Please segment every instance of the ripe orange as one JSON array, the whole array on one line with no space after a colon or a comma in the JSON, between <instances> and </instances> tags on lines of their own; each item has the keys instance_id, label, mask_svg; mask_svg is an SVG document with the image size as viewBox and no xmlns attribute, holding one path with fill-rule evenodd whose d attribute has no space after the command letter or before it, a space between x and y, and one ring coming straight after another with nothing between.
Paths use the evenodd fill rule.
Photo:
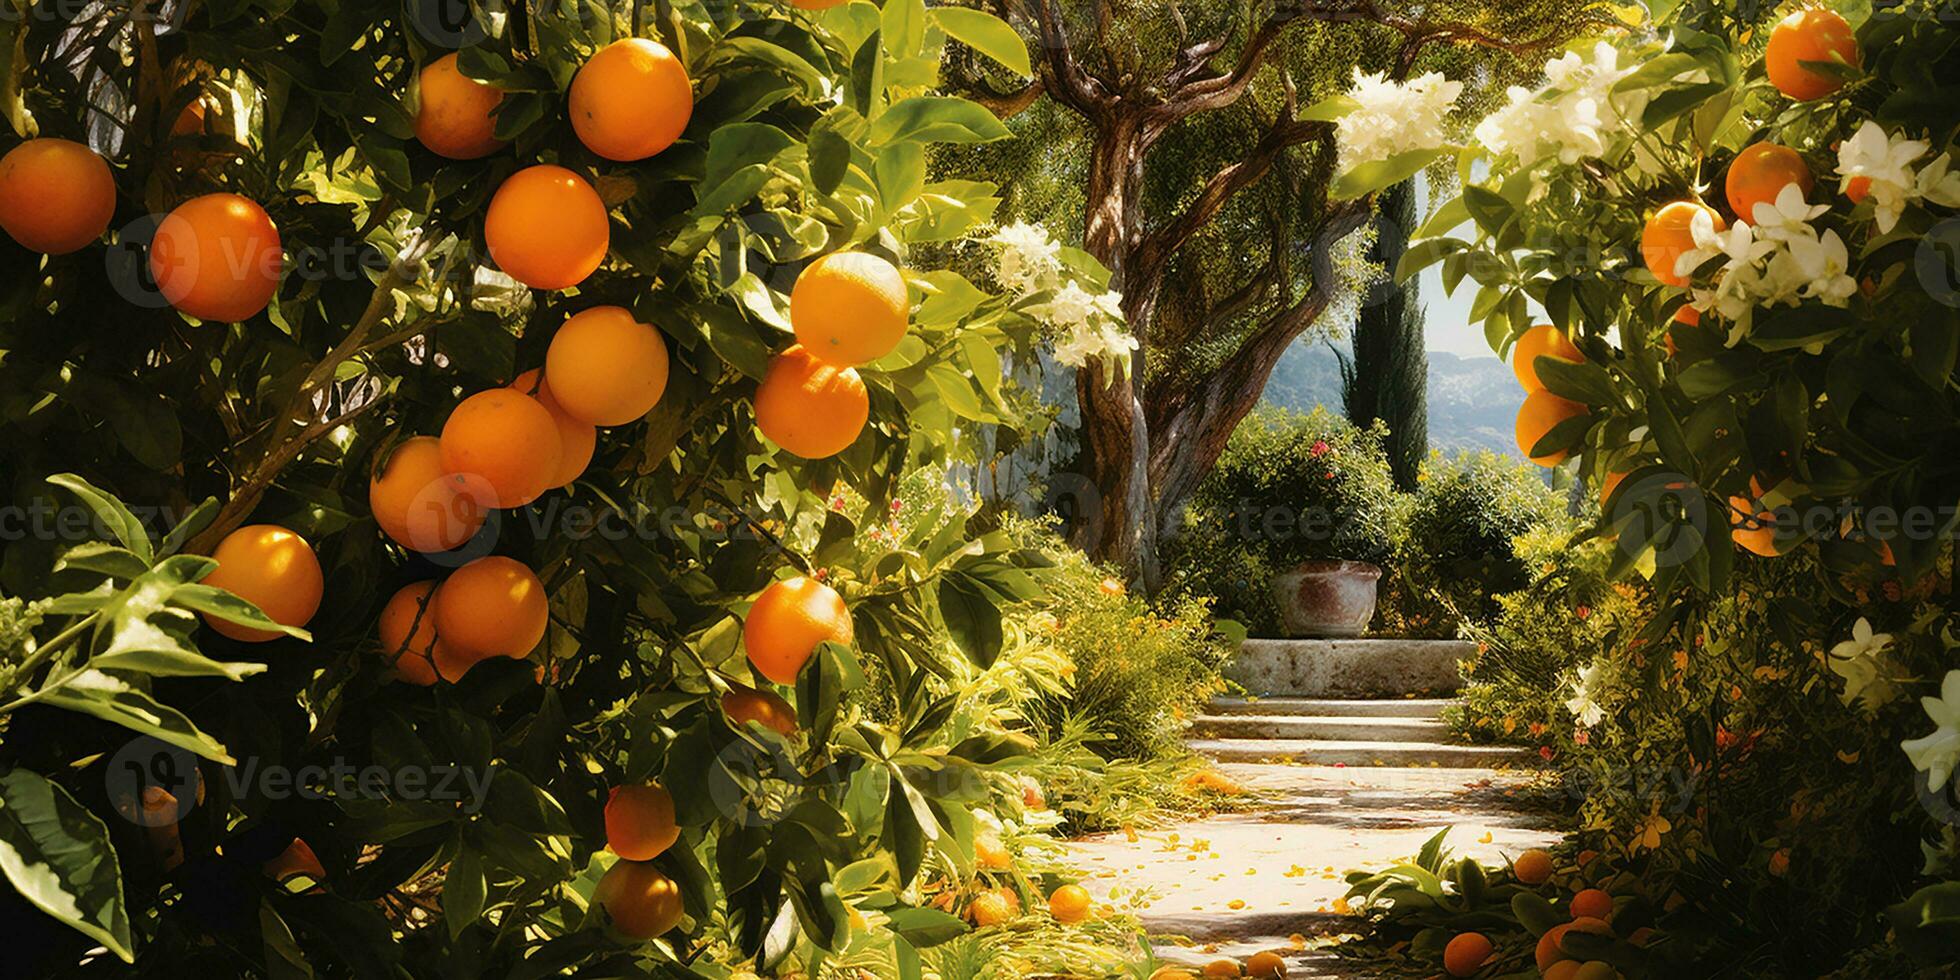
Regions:
<instances>
[{"instance_id":1,"label":"ripe orange","mask_svg":"<svg viewBox=\"0 0 1960 980\"><path fill-rule=\"evenodd\" d=\"M424 66L418 74L414 131L417 139L432 152L451 159L468 160L481 158L499 150L506 143L495 138L493 113L503 101L503 91L494 86L470 77L460 71L457 54L451 53L438 58Z\"/></svg>"},{"instance_id":2,"label":"ripe orange","mask_svg":"<svg viewBox=\"0 0 1960 980\"><path fill-rule=\"evenodd\" d=\"M507 178L494 194L485 216L484 239L491 258L502 271L533 289L563 290L584 281L604 261L609 245L609 216L604 202L584 179L568 169L552 165L537 165L518 171Z\"/></svg>"},{"instance_id":3,"label":"ripe orange","mask_svg":"<svg viewBox=\"0 0 1960 980\"><path fill-rule=\"evenodd\" d=\"M315 552L300 535L277 525L247 525L232 532L221 541L211 556L218 564L201 583L226 590L256 605L269 619L284 626L301 627L307 624L318 610L323 593L323 574ZM222 635L244 642L264 642L286 635L275 631L251 629L205 615L206 623Z\"/></svg>"},{"instance_id":4,"label":"ripe orange","mask_svg":"<svg viewBox=\"0 0 1960 980\"><path fill-rule=\"evenodd\" d=\"M149 268L163 298L180 311L204 320L234 322L246 320L264 310L277 292L284 264L280 234L265 211L251 200L235 194L217 193L192 198L171 211L158 225L149 250Z\"/></svg>"},{"instance_id":5,"label":"ripe orange","mask_svg":"<svg viewBox=\"0 0 1960 980\"><path fill-rule=\"evenodd\" d=\"M1730 165L1725 181L1726 197L1737 218L1756 224L1755 205L1762 203L1773 203L1787 184L1797 184L1806 197L1815 189L1815 179L1803 158L1795 150L1776 144L1761 141L1742 150Z\"/></svg>"},{"instance_id":6,"label":"ripe orange","mask_svg":"<svg viewBox=\"0 0 1960 980\"><path fill-rule=\"evenodd\" d=\"M676 820L674 801L668 791L656 782L642 785L614 787L604 809L608 848L624 859L635 861L649 861L668 850L678 839L680 833Z\"/></svg>"},{"instance_id":7,"label":"ripe orange","mask_svg":"<svg viewBox=\"0 0 1960 980\"><path fill-rule=\"evenodd\" d=\"M520 374L511 384L511 388L530 396L549 412L556 427L560 442L560 455L557 467L550 479L551 489L567 486L583 474L589 465L596 448L596 427L566 412L544 379L544 370L535 368Z\"/></svg>"},{"instance_id":8,"label":"ripe orange","mask_svg":"<svg viewBox=\"0 0 1960 980\"><path fill-rule=\"evenodd\" d=\"M734 685L721 699L721 708L730 721L739 728L753 721L787 738L793 736L797 729L797 717L794 707L775 693Z\"/></svg>"},{"instance_id":9,"label":"ripe orange","mask_svg":"<svg viewBox=\"0 0 1960 980\"><path fill-rule=\"evenodd\" d=\"M749 660L759 674L779 684L795 684L798 675L819 644L829 640L848 645L853 639L853 626L848 609L836 591L815 579L800 576L772 583L756 598L744 622L743 639Z\"/></svg>"},{"instance_id":10,"label":"ripe orange","mask_svg":"<svg viewBox=\"0 0 1960 980\"><path fill-rule=\"evenodd\" d=\"M1585 357L1560 328L1546 324L1532 327L1519 338L1513 349L1512 364L1514 375L1527 393L1543 390L1546 386L1537 376L1536 359L1541 356L1574 363L1584 363Z\"/></svg>"},{"instance_id":11,"label":"ripe orange","mask_svg":"<svg viewBox=\"0 0 1960 980\"><path fill-rule=\"evenodd\" d=\"M1603 513L1608 511L1608 506L1614 493L1629 475L1627 472L1608 472L1602 481L1600 495L1600 505Z\"/></svg>"},{"instance_id":12,"label":"ripe orange","mask_svg":"<svg viewBox=\"0 0 1960 980\"><path fill-rule=\"evenodd\" d=\"M650 864L621 859L608 869L594 889L592 901L606 909L615 931L634 940L647 941L668 933L680 923L683 913L683 902L678 885Z\"/></svg>"},{"instance_id":13,"label":"ripe orange","mask_svg":"<svg viewBox=\"0 0 1960 980\"><path fill-rule=\"evenodd\" d=\"M479 531L496 496L482 480L446 473L443 467L440 440L432 436L417 436L401 442L371 476L369 502L375 520L387 537L414 552L442 552L460 547Z\"/></svg>"},{"instance_id":14,"label":"ripe orange","mask_svg":"<svg viewBox=\"0 0 1960 980\"><path fill-rule=\"evenodd\" d=\"M1579 918L1571 922L1552 927L1541 937L1534 954L1538 969L1543 973L1554 964L1563 961L1571 961L1575 958L1564 951L1560 943L1568 933L1574 931L1611 937L1612 931L1605 922L1596 918Z\"/></svg>"},{"instance_id":15,"label":"ripe orange","mask_svg":"<svg viewBox=\"0 0 1960 980\"><path fill-rule=\"evenodd\" d=\"M550 412L537 400L521 392L507 388L485 390L467 398L454 409L444 425L439 443L443 467L448 474L479 478L488 492L486 503L499 508L525 507L553 486L564 453L558 426Z\"/></svg>"},{"instance_id":16,"label":"ripe orange","mask_svg":"<svg viewBox=\"0 0 1960 980\"><path fill-rule=\"evenodd\" d=\"M1689 285L1689 275L1677 273L1676 266L1681 257L1696 249L1691 229L1695 214L1705 213L1712 219L1715 230L1720 231L1726 229L1726 223L1716 211L1697 201L1677 201L1662 207L1644 226L1640 247L1644 263L1657 280L1666 285L1681 287Z\"/></svg>"},{"instance_id":17,"label":"ripe orange","mask_svg":"<svg viewBox=\"0 0 1960 980\"><path fill-rule=\"evenodd\" d=\"M1245 975L1256 980L1284 980L1287 974L1287 968L1283 957L1273 951L1260 951L1247 959Z\"/></svg>"},{"instance_id":18,"label":"ripe orange","mask_svg":"<svg viewBox=\"0 0 1960 980\"><path fill-rule=\"evenodd\" d=\"M1556 962L1549 968L1541 970L1541 980L1574 980L1582 965L1579 961L1567 959Z\"/></svg>"},{"instance_id":19,"label":"ripe orange","mask_svg":"<svg viewBox=\"0 0 1960 980\"><path fill-rule=\"evenodd\" d=\"M59 138L37 138L24 142L0 157L0 228L25 248L48 254L66 254L80 249L102 237L114 214L117 194L113 175L106 161L85 145Z\"/></svg>"},{"instance_id":20,"label":"ripe orange","mask_svg":"<svg viewBox=\"0 0 1960 980\"><path fill-rule=\"evenodd\" d=\"M1676 310L1673 316L1673 321L1690 327L1698 327L1702 319L1702 312L1692 305L1684 304Z\"/></svg>"},{"instance_id":21,"label":"ripe orange","mask_svg":"<svg viewBox=\"0 0 1960 980\"><path fill-rule=\"evenodd\" d=\"M450 575L436 591L435 606L437 635L460 656L475 660L496 656L523 658L543 639L548 621L548 602L542 583L530 569L508 557L490 556L472 561Z\"/></svg>"},{"instance_id":22,"label":"ripe orange","mask_svg":"<svg viewBox=\"0 0 1960 980\"><path fill-rule=\"evenodd\" d=\"M838 454L855 442L869 420L869 397L863 381L854 369L820 362L801 345L793 345L771 361L753 400L757 424L764 436L788 452L807 459L821 459Z\"/></svg>"},{"instance_id":23,"label":"ripe orange","mask_svg":"<svg viewBox=\"0 0 1960 980\"><path fill-rule=\"evenodd\" d=\"M1059 887L1049 897L1048 904L1051 915L1057 921L1064 924L1077 924L1088 918L1091 910L1091 898L1088 892L1079 885L1070 884Z\"/></svg>"},{"instance_id":24,"label":"ripe orange","mask_svg":"<svg viewBox=\"0 0 1960 980\"><path fill-rule=\"evenodd\" d=\"M569 90L569 111L574 130L581 141L597 155L615 161L635 161L654 156L671 146L686 128L693 109L693 91L685 68L666 46L646 38L628 38L614 42L599 50L580 68Z\"/></svg>"},{"instance_id":25,"label":"ripe orange","mask_svg":"<svg viewBox=\"0 0 1960 980\"><path fill-rule=\"evenodd\" d=\"M1445 971L1453 977L1470 977L1476 973L1494 952L1494 946L1487 937L1479 933L1462 933L1451 939L1444 951L1443 960Z\"/></svg>"},{"instance_id":26,"label":"ripe orange","mask_svg":"<svg viewBox=\"0 0 1960 980\"><path fill-rule=\"evenodd\" d=\"M206 96L199 94L186 103L172 123L169 133L171 138L203 135L208 133Z\"/></svg>"},{"instance_id":27,"label":"ripe orange","mask_svg":"<svg viewBox=\"0 0 1960 980\"><path fill-rule=\"evenodd\" d=\"M669 358L666 343L657 329L634 318L630 311L618 306L600 306L570 316L553 337L548 350L545 371L560 406L572 416L597 426L625 425L644 417L661 399L669 377Z\"/></svg>"},{"instance_id":28,"label":"ripe orange","mask_svg":"<svg viewBox=\"0 0 1960 980\"><path fill-rule=\"evenodd\" d=\"M1561 450L1545 456L1532 456L1533 448L1559 424L1571 418L1586 414L1585 406L1556 396L1548 391L1539 390L1529 393L1516 418L1515 435L1519 451L1541 466L1553 468L1569 456L1569 451Z\"/></svg>"},{"instance_id":29,"label":"ripe orange","mask_svg":"<svg viewBox=\"0 0 1960 980\"><path fill-rule=\"evenodd\" d=\"M1008 921L1013 917L1013 911L1005 896L997 891L986 891L974 897L968 907L969 918L977 926L982 928L999 925Z\"/></svg>"},{"instance_id":30,"label":"ripe orange","mask_svg":"<svg viewBox=\"0 0 1960 980\"><path fill-rule=\"evenodd\" d=\"M1012 855L999 838L990 834L985 834L976 839L974 846L977 866L986 870L1007 870L1013 867Z\"/></svg>"},{"instance_id":31,"label":"ripe orange","mask_svg":"<svg viewBox=\"0 0 1960 980\"><path fill-rule=\"evenodd\" d=\"M1203 968L1202 977L1207 978L1239 978L1242 974L1239 966L1235 961L1228 959L1219 959L1208 964Z\"/></svg>"},{"instance_id":32,"label":"ripe orange","mask_svg":"<svg viewBox=\"0 0 1960 980\"><path fill-rule=\"evenodd\" d=\"M382 609L377 629L382 657L392 666L399 680L418 686L431 686L439 676L452 682L459 680L474 662L470 659L456 656L449 646L437 639L432 596L437 583L426 581L411 584L400 589Z\"/></svg>"},{"instance_id":33,"label":"ripe orange","mask_svg":"<svg viewBox=\"0 0 1960 980\"><path fill-rule=\"evenodd\" d=\"M1770 558L1780 557L1784 553L1779 545L1774 511L1760 504L1760 490L1755 498L1739 495L1730 497L1731 536L1736 545L1761 557Z\"/></svg>"},{"instance_id":34,"label":"ripe orange","mask_svg":"<svg viewBox=\"0 0 1960 980\"><path fill-rule=\"evenodd\" d=\"M1593 961L1582 964L1576 971L1571 974L1572 980L1616 980L1621 976L1616 968L1610 964L1603 961Z\"/></svg>"},{"instance_id":35,"label":"ripe orange","mask_svg":"<svg viewBox=\"0 0 1960 980\"><path fill-rule=\"evenodd\" d=\"M842 366L861 366L889 354L904 337L909 327L910 304L906 284L899 270L885 259L865 252L835 252L815 260L799 275L791 294L791 319L799 344L823 361Z\"/></svg>"},{"instance_id":36,"label":"ripe orange","mask_svg":"<svg viewBox=\"0 0 1960 980\"><path fill-rule=\"evenodd\" d=\"M302 875L317 882L325 879L327 875L323 865L308 843L302 838L295 837L285 850L262 864L262 872L274 880L282 883L291 878Z\"/></svg>"},{"instance_id":37,"label":"ripe orange","mask_svg":"<svg viewBox=\"0 0 1960 980\"><path fill-rule=\"evenodd\" d=\"M1851 27L1840 14L1818 7L1808 7L1790 14L1773 28L1764 53L1764 62L1769 80L1783 94L1796 101L1815 100L1833 93L1845 83L1834 75L1811 70L1802 62L1835 62L1854 67L1862 65L1859 48Z\"/></svg>"},{"instance_id":38,"label":"ripe orange","mask_svg":"<svg viewBox=\"0 0 1960 980\"><path fill-rule=\"evenodd\" d=\"M1529 849L1520 854L1513 863L1513 872L1520 883L1534 887L1542 885L1549 880L1554 870L1554 863L1548 852L1540 849Z\"/></svg>"},{"instance_id":39,"label":"ripe orange","mask_svg":"<svg viewBox=\"0 0 1960 980\"><path fill-rule=\"evenodd\" d=\"M1600 889L1593 888L1582 890L1575 894L1569 905L1569 909L1574 919L1587 918L1610 920L1613 910L1613 900L1610 894Z\"/></svg>"}]
</instances>

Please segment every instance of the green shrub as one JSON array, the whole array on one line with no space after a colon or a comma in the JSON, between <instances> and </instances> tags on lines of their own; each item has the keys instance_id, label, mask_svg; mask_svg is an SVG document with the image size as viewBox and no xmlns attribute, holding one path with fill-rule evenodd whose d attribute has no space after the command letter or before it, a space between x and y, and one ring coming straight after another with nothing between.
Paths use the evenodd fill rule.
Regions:
<instances>
[{"instance_id":1,"label":"green shrub","mask_svg":"<svg viewBox=\"0 0 1960 980\"><path fill-rule=\"evenodd\" d=\"M1217 615L1240 621L1256 634L1276 636L1281 624L1269 589L1272 576L1308 559L1346 559L1388 564L1405 498L1395 490L1384 450L1384 433L1379 427L1363 430L1319 407L1310 413L1264 408L1250 415L1233 434L1216 467L1194 495L1178 533L1164 543L1167 595L1212 598Z\"/></svg>"},{"instance_id":2,"label":"green shrub","mask_svg":"<svg viewBox=\"0 0 1960 980\"><path fill-rule=\"evenodd\" d=\"M1406 635L1447 637L1456 635L1464 617L1486 623L1499 612L1496 596L1526 588L1534 575L1512 545L1517 536L1547 526L1568 537L1579 525L1564 518L1561 495L1549 488L1537 466L1486 451L1448 456L1433 452L1419 479L1419 487L1401 524L1391 576L1385 579L1381 626L1387 631Z\"/></svg>"}]
</instances>

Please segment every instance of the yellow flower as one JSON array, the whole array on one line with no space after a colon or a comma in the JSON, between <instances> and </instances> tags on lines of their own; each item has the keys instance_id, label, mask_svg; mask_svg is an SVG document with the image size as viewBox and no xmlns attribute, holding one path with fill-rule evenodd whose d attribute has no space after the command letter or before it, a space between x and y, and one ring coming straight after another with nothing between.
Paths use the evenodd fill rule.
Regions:
<instances>
[{"instance_id":1,"label":"yellow flower","mask_svg":"<svg viewBox=\"0 0 1960 980\"><path fill-rule=\"evenodd\" d=\"M1671 823L1659 813L1659 805L1657 801L1653 809L1636 830L1633 838L1629 844L1630 853L1640 850L1654 850L1660 847L1662 836L1672 829Z\"/></svg>"}]
</instances>

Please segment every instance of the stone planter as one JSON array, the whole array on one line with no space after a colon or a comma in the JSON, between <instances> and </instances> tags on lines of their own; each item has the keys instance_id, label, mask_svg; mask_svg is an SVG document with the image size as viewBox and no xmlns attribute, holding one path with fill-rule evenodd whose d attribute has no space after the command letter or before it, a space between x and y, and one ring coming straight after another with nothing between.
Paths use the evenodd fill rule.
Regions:
<instances>
[{"instance_id":1,"label":"stone planter","mask_svg":"<svg viewBox=\"0 0 1960 980\"><path fill-rule=\"evenodd\" d=\"M1382 572L1380 567L1366 562L1333 560L1307 561L1275 577L1272 587L1284 629L1290 637L1311 638L1354 637L1362 634L1373 617L1377 602L1377 585Z\"/></svg>"}]
</instances>

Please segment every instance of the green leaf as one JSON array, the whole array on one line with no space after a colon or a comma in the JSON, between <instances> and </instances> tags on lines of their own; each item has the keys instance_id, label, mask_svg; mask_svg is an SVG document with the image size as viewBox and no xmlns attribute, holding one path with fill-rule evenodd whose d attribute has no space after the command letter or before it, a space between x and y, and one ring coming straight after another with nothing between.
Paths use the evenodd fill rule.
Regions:
<instances>
[{"instance_id":1,"label":"green leaf","mask_svg":"<svg viewBox=\"0 0 1960 980\"><path fill-rule=\"evenodd\" d=\"M44 693L36 692L41 703L87 714L160 739L222 764L231 765L236 762L221 743L203 732L183 714L154 700L149 694L114 676L95 669L84 669Z\"/></svg>"},{"instance_id":2,"label":"green leaf","mask_svg":"<svg viewBox=\"0 0 1960 980\"><path fill-rule=\"evenodd\" d=\"M49 477L47 483L69 490L82 500L91 510L99 522L126 548L147 565L153 558L152 544L146 530L132 512L116 497L97 488L81 477L70 472Z\"/></svg>"},{"instance_id":3,"label":"green leaf","mask_svg":"<svg viewBox=\"0 0 1960 980\"><path fill-rule=\"evenodd\" d=\"M962 144L983 143L1008 138L1011 134L1002 122L989 111L976 103L960 98L940 96L914 96L891 106L871 126L867 145L879 147L902 140Z\"/></svg>"},{"instance_id":4,"label":"green leaf","mask_svg":"<svg viewBox=\"0 0 1960 980\"><path fill-rule=\"evenodd\" d=\"M477 923L483 910L487 888L482 859L476 850L466 843L460 843L456 854L449 864L441 894L443 916L452 940Z\"/></svg>"},{"instance_id":5,"label":"green leaf","mask_svg":"<svg viewBox=\"0 0 1960 980\"><path fill-rule=\"evenodd\" d=\"M887 52L894 59L905 59L921 53L925 34L926 10L924 0L884 0L882 14L882 31L887 44Z\"/></svg>"},{"instance_id":6,"label":"green leaf","mask_svg":"<svg viewBox=\"0 0 1960 980\"><path fill-rule=\"evenodd\" d=\"M940 6L931 9L931 17L946 34L1023 77L1033 77L1033 71L1026 42L1012 26L990 13L966 7Z\"/></svg>"},{"instance_id":7,"label":"green leaf","mask_svg":"<svg viewBox=\"0 0 1960 980\"><path fill-rule=\"evenodd\" d=\"M150 571L148 563L127 549L104 542L97 541L83 543L63 553L54 566L56 572L72 569L94 572L112 578L133 580Z\"/></svg>"},{"instance_id":8,"label":"green leaf","mask_svg":"<svg viewBox=\"0 0 1960 980\"><path fill-rule=\"evenodd\" d=\"M1452 238L1427 238L1413 244L1403 253L1394 271L1395 281L1399 284L1405 284L1426 268L1453 254L1464 251L1470 247L1468 243Z\"/></svg>"},{"instance_id":9,"label":"green leaf","mask_svg":"<svg viewBox=\"0 0 1960 980\"><path fill-rule=\"evenodd\" d=\"M901 907L886 910L890 928L915 947L928 948L951 940L967 933L970 929L962 919L936 909Z\"/></svg>"},{"instance_id":10,"label":"green leaf","mask_svg":"<svg viewBox=\"0 0 1960 980\"><path fill-rule=\"evenodd\" d=\"M1002 620L1000 610L982 591L968 584L963 576L947 575L939 583L938 594L941 613L952 639L969 660L984 670L997 660L1003 645Z\"/></svg>"},{"instance_id":11,"label":"green leaf","mask_svg":"<svg viewBox=\"0 0 1960 980\"><path fill-rule=\"evenodd\" d=\"M1332 122L1351 114L1360 108L1360 103L1350 95L1339 94L1318 101L1299 114L1297 122Z\"/></svg>"},{"instance_id":12,"label":"green leaf","mask_svg":"<svg viewBox=\"0 0 1960 980\"><path fill-rule=\"evenodd\" d=\"M1342 200L1353 199L1375 193L1415 176L1448 152L1444 149L1410 151L1396 155L1386 160L1364 162L1339 175L1333 182L1328 191L1329 198Z\"/></svg>"},{"instance_id":13,"label":"green leaf","mask_svg":"<svg viewBox=\"0 0 1960 980\"><path fill-rule=\"evenodd\" d=\"M64 788L27 769L14 769L0 776L0 870L20 895L47 914L105 946L126 963L133 963L133 944L117 857L104 822L74 799Z\"/></svg>"},{"instance_id":14,"label":"green leaf","mask_svg":"<svg viewBox=\"0 0 1960 980\"><path fill-rule=\"evenodd\" d=\"M1576 363L1558 358L1541 355L1534 359L1533 367L1544 386L1554 394L1572 401L1595 406L1609 406L1621 403L1618 392L1610 375L1600 366L1587 362Z\"/></svg>"},{"instance_id":15,"label":"green leaf","mask_svg":"<svg viewBox=\"0 0 1960 980\"><path fill-rule=\"evenodd\" d=\"M229 623L257 630L280 633L307 641L311 641L311 634L303 629L274 622L253 604L223 589L201 584L187 584L178 587L171 596L173 602L186 608L209 615Z\"/></svg>"},{"instance_id":16,"label":"green leaf","mask_svg":"<svg viewBox=\"0 0 1960 980\"><path fill-rule=\"evenodd\" d=\"M826 195L833 194L841 184L850 167L852 146L848 139L829 127L820 127L811 133L808 144L808 157L811 179L819 193Z\"/></svg>"}]
</instances>

